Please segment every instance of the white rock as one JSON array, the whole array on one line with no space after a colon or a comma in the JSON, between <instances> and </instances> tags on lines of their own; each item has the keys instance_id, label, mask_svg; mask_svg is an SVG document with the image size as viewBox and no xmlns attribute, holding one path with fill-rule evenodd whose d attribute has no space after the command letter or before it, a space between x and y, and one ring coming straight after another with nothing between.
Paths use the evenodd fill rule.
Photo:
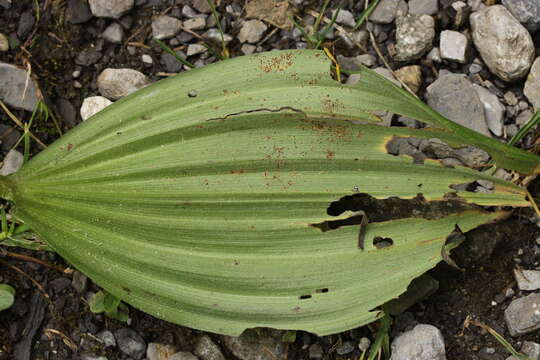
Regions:
<instances>
[{"instance_id":1,"label":"white rock","mask_svg":"<svg viewBox=\"0 0 540 360\"><path fill-rule=\"evenodd\" d=\"M540 289L540 270L520 270L514 269L514 276L517 282L518 287L520 290L531 291Z\"/></svg>"},{"instance_id":2,"label":"white rock","mask_svg":"<svg viewBox=\"0 0 540 360\"><path fill-rule=\"evenodd\" d=\"M124 15L132 9L134 5L134 0L88 0L92 14L97 17L112 18L117 19Z\"/></svg>"},{"instance_id":3,"label":"white rock","mask_svg":"<svg viewBox=\"0 0 540 360\"><path fill-rule=\"evenodd\" d=\"M32 77L28 75L27 71L13 65L1 62L0 63L0 99L8 105L18 109L23 109L29 111L33 111L42 97L38 84Z\"/></svg>"},{"instance_id":4,"label":"white rock","mask_svg":"<svg viewBox=\"0 0 540 360\"><path fill-rule=\"evenodd\" d=\"M393 340L392 345L392 354L390 360L446 360L444 340L440 330L431 325L425 324L418 324L413 329L402 334Z\"/></svg>"},{"instance_id":5,"label":"white rock","mask_svg":"<svg viewBox=\"0 0 540 360\"><path fill-rule=\"evenodd\" d=\"M192 30L197 30L204 29L206 25L206 21L204 17L199 16L184 21L183 26L185 29Z\"/></svg>"},{"instance_id":6,"label":"white rock","mask_svg":"<svg viewBox=\"0 0 540 360\"><path fill-rule=\"evenodd\" d=\"M9 43L8 39L6 35L2 33L0 33L0 52L5 52L9 50Z\"/></svg>"},{"instance_id":7,"label":"white rock","mask_svg":"<svg viewBox=\"0 0 540 360\"><path fill-rule=\"evenodd\" d=\"M258 20L247 20L243 25L238 35L238 40L242 43L248 42L251 43L255 43L261 40L264 34L267 29L267 27L262 21Z\"/></svg>"},{"instance_id":8,"label":"white rock","mask_svg":"<svg viewBox=\"0 0 540 360\"><path fill-rule=\"evenodd\" d=\"M337 16L336 21L338 24L342 24L350 27L354 27L356 23L355 19L353 15L350 11L341 9ZM338 10L334 10L332 13L332 16L335 16L335 12Z\"/></svg>"},{"instance_id":9,"label":"white rock","mask_svg":"<svg viewBox=\"0 0 540 360\"><path fill-rule=\"evenodd\" d=\"M524 77L527 73L532 63L535 51L533 42L530 34L508 11L504 6L500 5L490 6L483 10L471 14L470 19L473 41L481 56L484 62L489 67L490 71L505 81L512 81Z\"/></svg>"},{"instance_id":10,"label":"white rock","mask_svg":"<svg viewBox=\"0 0 540 360\"><path fill-rule=\"evenodd\" d=\"M530 295L513 300L505 311L505 320L511 336L516 336L532 332L540 328L540 293L532 293Z\"/></svg>"},{"instance_id":11,"label":"white rock","mask_svg":"<svg viewBox=\"0 0 540 360\"><path fill-rule=\"evenodd\" d=\"M467 37L459 32L450 30L446 30L441 32L440 39L440 48L441 58L446 60L455 61L461 63L466 63L466 54L468 43Z\"/></svg>"},{"instance_id":12,"label":"white rock","mask_svg":"<svg viewBox=\"0 0 540 360\"><path fill-rule=\"evenodd\" d=\"M419 15L423 14L430 15L436 15L438 11L438 0L410 0L408 4L409 8L409 13Z\"/></svg>"},{"instance_id":13,"label":"white rock","mask_svg":"<svg viewBox=\"0 0 540 360\"><path fill-rule=\"evenodd\" d=\"M141 57L142 62L146 64L152 64L153 62L153 60L151 56L147 54L143 54Z\"/></svg>"},{"instance_id":14,"label":"white rock","mask_svg":"<svg viewBox=\"0 0 540 360\"><path fill-rule=\"evenodd\" d=\"M181 21L173 17L164 15L156 18L152 20L152 33L153 37L160 40L170 38L176 35L181 29L182 25Z\"/></svg>"},{"instance_id":15,"label":"white rock","mask_svg":"<svg viewBox=\"0 0 540 360\"><path fill-rule=\"evenodd\" d=\"M199 54L204 52L207 51L206 47L200 44L190 44L187 49L187 57Z\"/></svg>"},{"instance_id":16,"label":"white rock","mask_svg":"<svg viewBox=\"0 0 540 360\"><path fill-rule=\"evenodd\" d=\"M396 18L396 23L396 60L401 61L408 61L418 59L421 57L432 48L432 42L435 36L435 23L433 17L426 15L407 15Z\"/></svg>"},{"instance_id":17,"label":"white rock","mask_svg":"<svg viewBox=\"0 0 540 360\"><path fill-rule=\"evenodd\" d=\"M442 61L442 60L439 47L435 47L428 53L427 58L428 59L432 61L437 63L441 63Z\"/></svg>"},{"instance_id":18,"label":"white rock","mask_svg":"<svg viewBox=\"0 0 540 360\"><path fill-rule=\"evenodd\" d=\"M12 174L18 171L22 166L24 159L22 154L16 150L13 149L8 152L4 158L2 167L0 169L0 176L6 176Z\"/></svg>"},{"instance_id":19,"label":"white rock","mask_svg":"<svg viewBox=\"0 0 540 360\"><path fill-rule=\"evenodd\" d=\"M114 22L108 26L102 34L102 37L106 40L112 43L121 43L123 39L124 33L124 31L121 25L115 22Z\"/></svg>"},{"instance_id":20,"label":"white rock","mask_svg":"<svg viewBox=\"0 0 540 360\"><path fill-rule=\"evenodd\" d=\"M107 68L101 72L97 79L98 89L102 95L110 99L116 100L128 95L150 84L150 80L143 74L138 71L131 69L117 69Z\"/></svg>"},{"instance_id":21,"label":"white rock","mask_svg":"<svg viewBox=\"0 0 540 360\"><path fill-rule=\"evenodd\" d=\"M524 89L524 93L527 98L536 110L540 110L540 56L534 62L532 66L529 74L525 83Z\"/></svg>"},{"instance_id":22,"label":"white rock","mask_svg":"<svg viewBox=\"0 0 540 360\"><path fill-rule=\"evenodd\" d=\"M101 96L91 96L93 97L88 97L83 100L80 111L81 117L84 122L86 120L95 114L99 112L108 106L113 103L108 99Z\"/></svg>"},{"instance_id":23,"label":"white rock","mask_svg":"<svg viewBox=\"0 0 540 360\"><path fill-rule=\"evenodd\" d=\"M503 132L504 121L505 107L501 103L496 95L492 93L488 90L476 84L472 84L477 93L484 108L484 113L489 130L496 136L502 136Z\"/></svg>"}]
</instances>

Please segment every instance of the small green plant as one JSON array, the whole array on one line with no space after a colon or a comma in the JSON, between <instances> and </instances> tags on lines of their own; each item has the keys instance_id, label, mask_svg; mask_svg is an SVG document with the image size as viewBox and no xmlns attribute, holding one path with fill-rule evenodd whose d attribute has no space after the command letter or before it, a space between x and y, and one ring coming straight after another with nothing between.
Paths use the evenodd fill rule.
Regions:
<instances>
[{"instance_id":1,"label":"small green plant","mask_svg":"<svg viewBox=\"0 0 540 360\"><path fill-rule=\"evenodd\" d=\"M13 305L15 298L15 289L9 285L5 284L0 284L0 311L5 310L9 308Z\"/></svg>"},{"instance_id":2,"label":"small green plant","mask_svg":"<svg viewBox=\"0 0 540 360\"><path fill-rule=\"evenodd\" d=\"M99 291L93 295L89 303L90 309L93 313L105 313L105 315L109 317L123 322L127 322L129 318L129 310L127 306L121 302L121 300L109 293L105 291Z\"/></svg>"},{"instance_id":3,"label":"small green plant","mask_svg":"<svg viewBox=\"0 0 540 360\"><path fill-rule=\"evenodd\" d=\"M508 143L508 145L514 145L520 141L526 134L540 122L540 110L537 110L529 121L523 126L519 129L519 130L512 138Z\"/></svg>"},{"instance_id":4,"label":"small green plant","mask_svg":"<svg viewBox=\"0 0 540 360\"><path fill-rule=\"evenodd\" d=\"M353 31L355 31L364 24L376 7L379 2L379 0L373 0L367 7L359 16L353 29Z\"/></svg>"},{"instance_id":5,"label":"small green plant","mask_svg":"<svg viewBox=\"0 0 540 360\"><path fill-rule=\"evenodd\" d=\"M307 30L297 22L295 20L293 17L290 17L291 21L295 27L299 30L306 41L310 49L320 49L322 45L325 40L327 35L334 25L341 9L342 8L337 8L332 17L330 21L323 29L319 31L319 27L322 20L325 12L329 3L329 0L325 0L325 2L310 32Z\"/></svg>"}]
</instances>

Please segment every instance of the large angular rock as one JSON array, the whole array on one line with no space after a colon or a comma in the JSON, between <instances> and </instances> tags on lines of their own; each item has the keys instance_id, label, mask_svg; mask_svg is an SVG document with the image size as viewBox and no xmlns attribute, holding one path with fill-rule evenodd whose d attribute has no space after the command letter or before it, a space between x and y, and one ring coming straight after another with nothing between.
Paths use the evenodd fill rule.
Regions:
<instances>
[{"instance_id":1,"label":"large angular rock","mask_svg":"<svg viewBox=\"0 0 540 360\"><path fill-rule=\"evenodd\" d=\"M431 325L425 324L418 324L411 330L406 332L395 338L392 343L391 360L446 360L444 340L440 330Z\"/></svg>"},{"instance_id":2,"label":"large angular rock","mask_svg":"<svg viewBox=\"0 0 540 360\"><path fill-rule=\"evenodd\" d=\"M533 61L535 51L533 42L530 34L510 13L504 6L500 5L490 6L483 10L471 14L470 19L473 41L481 56L484 62L489 67L490 71L505 81L511 81L519 79L526 75Z\"/></svg>"},{"instance_id":3,"label":"large angular rock","mask_svg":"<svg viewBox=\"0 0 540 360\"><path fill-rule=\"evenodd\" d=\"M540 293L532 293L530 295L513 300L505 311L504 313L507 326L511 336L518 336L532 332L540 328Z\"/></svg>"},{"instance_id":4,"label":"large angular rock","mask_svg":"<svg viewBox=\"0 0 540 360\"><path fill-rule=\"evenodd\" d=\"M490 135L485 119L484 108L477 93L470 82L464 75L448 73L442 75L427 88L427 100L429 105L446 117L464 126L488 136Z\"/></svg>"},{"instance_id":5,"label":"large angular rock","mask_svg":"<svg viewBox=\"0 0 540 360\"><path fill-rule=\"evenodd\" d=\"M150 80L143 74L138 71L131 69L118 69L106 68L98 77L97 82L98 88L101 94L109 99L116 100L128 95L150 84Z\"/></svg>"},{"instance_id":6,"label":"large angular rock","mask_svg":"<svg viewBox=\"0 0 540 360\"><path fill-rule=\"evenodd\" d=\"M540 289L540 270L530 270L514 269L514 276L516 280L518 288L521 290L532 291Z\"/></svg>"},{"instance_id":7,"label":"large angular rock","mask_svg":"<svg viewBox=\"0 0 540 360\"><path fill-rule=\"evenodd\" d=\"M527 98L531 103L534 107L536 111L540 109L540 56L534 62L532 66L529 74L525 83L524 89L524 93Z\"/></svg>"},{"instance_id":8,"label":"large angular rock","mask_svg":"<svg viewBox=\"0 0 540 360\"><path fill-rule=\"evenodd\" d=\"M529 31L534 32L540 29L540 2L537 0L502 0L502 3L522 24L526 26Z\"/></svg>"},{"instance_id":9,"label":"large angular rock","mask_svg":"<svg viewBox=\"0 0 540 360\"><path fill-rule=\"evenodd\" d=\"M421 57L432 48L432 42L435 36L435 23L432 17L427 15L407 15L396 18L396 55L395 59L399 61L408 61L418 59Z\"/></svg>"},{"instance_id":10,"label":"large angular rock","mask_svg":"<svg viewBox=\"0 0 540 360\"><path fill-rule=\"evenodd\" d=\"M441 58L447 60L462 63L466 63L466 56L468 44L468 40L467 37L459 32L450 30L446 30L441 32L440 37L440 50Z\"/></svg>"},{"instance_id":11,"label":"large angular rock","mask_svg":"<svg viewBox=\"0 0 540 360\"><path fill-rule=\"evenodd\" d=\"M247 20L243 25L238 35L238 40L242 43L248 42L249 43L255 43L261 40L263 35L267 29L267 27L262 21L258 20Z\"/></svg>"},{"instance_id":12,"label":"large angular rock","mask_svg":"<svg viewBox=\"0 0 540 360\"><path fill-rule=\"evenodd\" d=\"M93 15L97 17L110 18L118 19L132 9L134 5L134 0L89 0L90 9Z\"/></svg>"},{"instance_id":13,"label":"large angular rock","mask_svg":"<svg viewBox=\"0 0 540 360\"><path fill-rule=\"evenodd\" d=\"M6 63L0 62L0 99L8 105L18 109L23 109L29 111L33 111L42 97L42 95L38 85L31 76L29 78L27 71L23 70L16 66Z\"/></svg>"}]
</instances>

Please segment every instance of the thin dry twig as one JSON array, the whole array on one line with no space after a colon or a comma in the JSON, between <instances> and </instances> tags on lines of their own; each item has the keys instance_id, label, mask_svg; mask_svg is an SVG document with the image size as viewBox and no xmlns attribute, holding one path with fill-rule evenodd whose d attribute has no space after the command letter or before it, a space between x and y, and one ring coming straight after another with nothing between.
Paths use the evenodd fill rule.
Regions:
<instances>
[{"instance_id":1,"label":"thin dry twig","mask_svg":"<svg viewBox=\"0 0 540 360\"><path fill-rule=\"evenodd\" d=\"M34 257L7 251L5 251L0 254L20 260L34 263L39 264L48 268L53 269L62 273L67 274L69 274L73 271L71 270L58 265L51 264L47 262L40 259Z\"/></svg>"},{"instance_id":2,"label":"thin dry twig","mask_svg":"<svg viewBox=\"0 0 540 360\"><path fill-rule=\"evenodd\" d=\"M66 335L58 330L50 328L44 329L44 333L51 339L54 337L51 334L57 335L61 337L63 341L71 350L76 351L78 350L78 348L74 341L72 340Z\"/></svg>"}]
</instances>

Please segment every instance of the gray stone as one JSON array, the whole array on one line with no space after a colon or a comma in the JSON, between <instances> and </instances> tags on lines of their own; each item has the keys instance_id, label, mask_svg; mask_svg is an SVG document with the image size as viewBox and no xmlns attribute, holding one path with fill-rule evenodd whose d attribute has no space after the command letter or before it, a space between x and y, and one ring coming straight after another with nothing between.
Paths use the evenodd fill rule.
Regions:
<instances>
[{"instance_id":1,"label":"gray stone","mask_svg":"<svg viewBox=\"0 0 540 360\"><path fill-rule=\"evenodd\" d=\"M336 20L337 23L351 27L354 27L356 23L354 16L350 11L342 9L338 14ZM335 12L338 10L334 10L332 13L332 16L335 16Z\"/></svg>"},{"instance_id":2,"label":"gray stone","mask_svg":"<svg viewBox=\"0 0 540 360\"><path fill-rule=\"evenodd\" d=\"M123 39L124 35L124 31L121 25L115 22L114 22L108 26L102 34L102 37L106 40L112 43L121 43Z\"/></svg>"},{"instance_id":3,"label":"gray stone","mask_svg":"<svg viewBox=\"0 0 540 360\"><path fill-rule=\"evenodd\" d=\"M241 46L241 51L246 55L248 55L254 53L256 49L256 46L254 45L248 44L246 43Z\"/></svg>"},{"instance_id":4,"label":"gray stone","mask_svg":"<svg viewBox=\"0 0 540 360\"><path fill-rule=\"evenodd\" d=\"M116 331L115 333L119 349L123 353L137 360L141 360L144 356L146 352L146 344L144 340L138 333L131 329L127 328L123 328Z\"/></svg>"},{"instance_id":5,"label":"gray stone","mask_svg":"<svg viewBox=\"0 0 540 360\"><path fill-rule=\"evenodd\" d=\"M261 40L264 34L267 29L267 27L262 21L258 20L249 20L243 23L241 30L238 35L238 40L242 43L248 42L249 43L255 43Z\"/></svg>"},{"instance_id":6,"label":"gray stone","mask_svg":"<svg viewBox=\"0 0 540 360\"><path fill-rule=\"evenodd\" d=\"M146 352L146 356L147 360L169 360L172 355L176 353L176 351L173 346L157 343L153 343L153 342L148 344Z\"/></svg>"},{"instance_id":7,"label":"gray stone","mask_svg":"<svg viewBox=\"0 0 540 360\"><path fill-rule=\"evenodd\" d=\"M6 35L2 33L0 33L0 52L5 52L9 50L9 41Z\"/></svg>"},{"instance_id":8,"label":"gray stone","mask_svg":"<svg viewBox=\"0 0 540 360\"><path fill-rule=\"evenodd\" d=\"M100 93L109 99L116 100L128 95L150 84L150 80L143 74L138 71L131 69L117 69L107 68L101 72L97 79L97 85Z\"/></svg>"},{"instance_id":9,"label":"gray stone","mask_svg":"<svg viewBox=\"0 0 540 360\"><path fill-rule=\"evenodd\" d=\"M80 110L80 114L83 121L87 120L89 118L95 114L99 112L112 103L109 99L101 96L93 96L84 99Z\"/></svg>"},{"instance_id":10,"label":"gray stone","mask_svg":"<svg viewBox=\"0 0 540 360\"><path fill-rule=\"evenodd\" d=\"M23 163L24 157L21 153L14 149L11 149L6 155L3 160L2 168L1 166L0 171L0 176L6 176L12 174L16 172L21 168Z\"/></svg>"},{"instance_id":11,"label":"gray stone","mask_svg":"<svg viewBox=\"0 0 540 360\"><path fill-rule=\"evenodd\" d=\"M488 128L494 135L498 136L502 136L503 132L504 121L505 107L502 105L497 96L492 93L488 90L476 84L472 84L479 97L484 109L484 114Z\"/></svg>"},{"instance_id":12,"label":"gray stone","mask_svg":"<svg viewBox=\"0 0 540 360\"><path fill-rule=\"evenodd\" d=\"M354 351L356 349L355 348L354 344L350 341L345 341L336 347L336 353L339 355L345 355L350 353Z\"/></svg>"},{"instance_id":13,"label":"gray stone","mask_svg":"<svg viewBox=\"0 0 540 360\"><path fill-rule=\"evenodd\" d=\"M102 53L95 48L91 47L86 49L79 53L79 54L75 60L75 63L82 66L88 66L92 65L96 63L100 60L103 55Z\"/></svg>"},{"instance_id":14,"label":"gray stone","mask_svg":"<svg viewBox=\"0 0 540 360\"><path fill-rule=\"evenodd\" d=\"M187 50L187 57L199 54L204 52L208 49L204 46L200 44L189 44Z\"/></svg>"},{"instance_id":15,"label":"gray stone","mask_svg":"<svg viewBox=\"0 0 540 360\"><path fill-rule=\"evenodd\" d=\"M183 65L180 61L178 61L176 57L168 53L164 52L161 56L161 60L160 61L165 67L167 72L172 73L176 73L180 71L182 69ZM186 56L183 52L179 51L175 51L177 55L183 58L187 57Z\"/></svg>"},{"instance_id":16,"label":"gray stone","mask_svg":"<svg viewBox=\"0 0 540 360\"><path fill-rule=\"evenodd\" d=\"M521 290L532 291L540 289L540 270L528 270L514 269L514 276L516 280L518 288Z\"/></svg>"},{"instance_id":17,"label":"gray stone","mask_svg":"<svg viewBox=\"0 0 540 360\"><path fill-rule=\"evenodd\" d=\"M104 330L96 335L103 343L105 347L115 347L116 345L116 340L112 332L108 330Z\"/></svg>"},{"instance_id":18,"label":"gray stone","mask_svg":"<svg viewBox=\"0 0 540 360\"><path fill-rule=\"evenodd\" d=\"M462 75L449 73L441 76L427 88L427 100L429 105L446 117L464 126L488 136L490 135L485 119L484 108L477 93L469 80Z\"/></svg>"},{"instance_id":19,"label":"gray stone","mask_svg":"<svg viewBox=\"0 0 540 360\"><path fill-rule=\"evenodd\" d=\"M534 62L532 66L529 74L525 83L524 89L524 93L527 98L536 110L540 110L540 56Z\"/></svg>"},{"instance_id":20,"label":"gray stone","mask_svg":"<svg viewBox=\"0 0 540 360\"><path fill-rule=\"evenodd\" d=\"M377 60L373 55L369 54L361 54L363 55L358 55L356 58L358 62L365 66L370 67L374 66L377 64Z\"/></svg>"},{"instance_id":21,"label":"gray stone","mask_svg":"<svg viewBox=\"0 0 540 360\"><path fill-rule=\"evenodd\" d=\"M224 336L223 339L226 346L233 354L235 356L242 360L273 360L282 358L284 354L284 347L281 340L282 332L271 329L260 329L256 331L252 329L248 329L242 333L239 337Z\"/></svg>"},{"instance_id":22,"label":"gray stone","mask_svg":"<svg viewBox=\"0 0 540 360\"><path fill-rule=\"evenodd\" d=\"M77 125L77 111L73 105L68 99L60 98L57 103L57 106L60 117L61 120L71 128Z\"/></svg>"},{"instance_id":23,"label":"gray stone","mask_svg":"<svg viewBox=\"0 0 540 360\"><path fill-rule=\"evenodd\" d=\"M318 360L322 359L323 355L323 351L321 345L317 344L313 344L309 346L309 359Z\"/></svg>"},{"instance_id":24,"label":"gray stone","mask_svg":"<svg viewBox=\"0 0 540 360\"><path fill-rule=\"evenodd\" d=\"M507 326L511 336L518 336L532 332L540 328L540 293L532 293L530 295L513 300L505 311L504 313Z\"/></svg>"},{"instance_id":25,"label":"gray stone","mask_svg":"<svg viewBox=\"0 0 540 360\"><path fill-rule=\"evenodd\" d=\"M86 291L88 279L84 274L78 271L74 271L72 279L71 285L75 290L78 293L83 293Z\"/></svg>"},{"instance_id":26,"label":"gray stone","mask_svg":"<svg viewBox=\"0 0 540 360\"><path fill-rule=\"evenodd\" d=\"M530 110L527 109L519 113L519 114L516 118L515 123L520 127L524 125L532 118L533 114Z\"/></svg>"},{"instance_id":27,"label":"gray stone","mask_svg":"<svg viewBox=\"0 0 540 360\"><path fill-rule=\"evenodd\" d=\"M393 22L397 14L398 9L400 4L400 0L381 0L369 17L370 21L375 23L388 24Z\"/></svg>"},{"instance_id":28,"label":"gray stone","mask_svg":"<svg viewBox=\"0 0 540 360\"><path fill-rule=\"evenodd\" d=\"M409 8L409 14L422 15L420 14L432 15L436 15L438 11L438 0L410 0L408 4Z\"/></svg>"},{"instance_id":29,"label":"gray stone","mask_svg":"<svg viewBox=\"0 0 540 360\"><path fill-rule=\"evenodd\" d=\"M540 360L540 344L534 342L528 341L524 341L520 351L524 354L528 355L531 359L532 360Z\"/></svg>"},{"instance_id":30,"label":"gray stone","mask_svg":"<svg viewBox=\"0 0 540 360\"><path fill-rule=\"evenodd\" d=\"M192 0L192 6L198 11L202 13L210 13L211 11L210 5L209 5L207 0Z\"/></svg>"},{"instance_id":31,"label":"gray stone","mask_svg":"<svg viewBox=\"0 0 540 360\"><path fill-rule=\"evenodd\" d=\"M192 18L198 16L197 12L196 12L188 5L184 5L182 8L182 14L187 17L190 18Z\"/></svg>"},{"instance_id":32,"label":"gray stone","mask_svg":"<svg viewBox=\"0 0 540 360\"><path fill-rule=\"evenodd\" d=\"M483 10L471 14L470 19L473 41L483 60L492 73L506 81L512 81L524 77L527 73L533 61L534 55L534 45L531 37L529 33L510 13L504 6L500 5L490 6Z\"/></svg>"},{"instance_id":33,"label":"gray stone","mask_svg":"<svg viewBox=\"0 0 540 360\"><path fill-rule=\"evenodd\" d=\"M92 18L92 14L89 7L88 2L83 0L70 0L67 2L66 17L68 22L74 24L80 24L86 22Z\"/></svg>"},{"instance_id":34,"label":"gray stone","mask_svg":"<svg viewBox=\"0 0 540 360\"><path fill-rule=\"evenodd\" d=\"M152 20L152 34L154 38L159 39L167 39L173 37L180 31L182 26L182 22L176 18L165 15L156 18Z\"/></svg>"},{"instance_id":35,"label":"gray stone","mask_svg":"<svg viewBox=\"0 0 540 360\"><path fill-rule=\"evenodd\" d=\"M432 44L435 34L435 23L432 17L427 15L407 15L396 18L396 54L395 59L399 61L408 61L418 59L422 57L427 52L432 48Z\"/></svg>"},{"instance_id":36,"label":"gray stone","mask_svg":"<svg viewBox=\"0 0 540 360\"><path fill-rule=\"evenodd\" d=\"M206 21L204 17L202 17L198 16L184 21L183 26L185 29L190 30L199 30L204 29L206 25Z\"/></svg>"},{"instance_id":37,"label":"gray stone","mask_svg":"<svg viewBox=\"0 0 540 360\"><path fill-rule=\"evenodd\" d=\"M476 63L472 63L469 67L469 73L472 74L476 74L483 70L483 66L481 65Z\"/></svg>"},{"instance_id":38,"label":"gray stone","mask_svg":"<svg viewBox=\"0 0 540 360\"><path fill-rule=\"evenodd\" d=\"M0 99L8 105L18 109L23 109L29 111L33 111L42 97L41 92L37 83L26 71L10 64L0 62L0 91Z\"/></svg>"},{"instance_id":39,"label":"gray stone","mask_svg":"<svg viewBox=\"0 0 540 360\"><path fill-rule=\"evenodd\" d=\"M502 4L523 24L532 32L536 32L540 27L540 2L537 0L502 0Z\"/></svg>"},{"instance_id":40,"label":"gray stone","mask_svg":"<svg viewBox=\"0 0 540 360\"><path fill-rule=\"evenodd\" d=\"M435 47L428 53L427 58L427 59L433 61L431 62L440 63L442 62L442 60L439 47Z\"/></svg>"},{"instance_id":41,"label":"gray stone","mask_svg":"<svg viewBox=\"0 0 540 360\"><path fill-rule=\"evenodd\" d=\"M450 30L446 30L441 32L440 39L440 48L441 58L446 60L459 62L460 63L465 63L468 44L468 40L467 37L459 32Z\"/></svg>"},{"instance_id":42,"label":"gray stone","mask_svg":"<svg viewBox=\"0 0 540 360\"><path fill-rule=\"evenodd\" d=\"M35 23L35 19L32 13L27 11L28 12L25 12L20 16L17 30L17 34L18 38L23 40L29 35L33 28Z\"/></svg>"},{"instance_id":43,"label":"gray stone","mask_svg":"<svg viewBox=\"0 0 540 360\"><path fill-rule=\"evenodd\" d=\"M97 17L110 18L118 19L132 9L134 5L134 0L88 0L92 14Z\"/></svg>"},{"instance_id":44,"label":"gray stone","mask_svg":"<svg viewBox=\"0 0 540 360\"><path fill-rule=\"evenodd\" d=\"M188 352L179 352L174 354L170 357L165 359L166 360L198 360L198 358L192 354ZM150 359L151 358L147 359L150 360Z\"/></svg>"},{"instance_id":45,"label":"gray stone","mask_svg":"<svg viewBox=\"0 0 540 360\"><path fill-rule=\"evenodd\" d=\"M392 341L391 360L446 360L444 340L439 329L431 325L425 324L418 324L412 329L400 335Z\"/></svg>"},{"instance_id":46,"label":"gray stone","mask_svg":"<svg viewBox=\"0 0 540 360\"><path fill-rule=\"evenodd\" d=\"M194 353L202 360L226 360L220 349L218 345L214 343L212 339L208 335L204 335L199 338L195 347Z\"/></svg>"}]
</instances>

